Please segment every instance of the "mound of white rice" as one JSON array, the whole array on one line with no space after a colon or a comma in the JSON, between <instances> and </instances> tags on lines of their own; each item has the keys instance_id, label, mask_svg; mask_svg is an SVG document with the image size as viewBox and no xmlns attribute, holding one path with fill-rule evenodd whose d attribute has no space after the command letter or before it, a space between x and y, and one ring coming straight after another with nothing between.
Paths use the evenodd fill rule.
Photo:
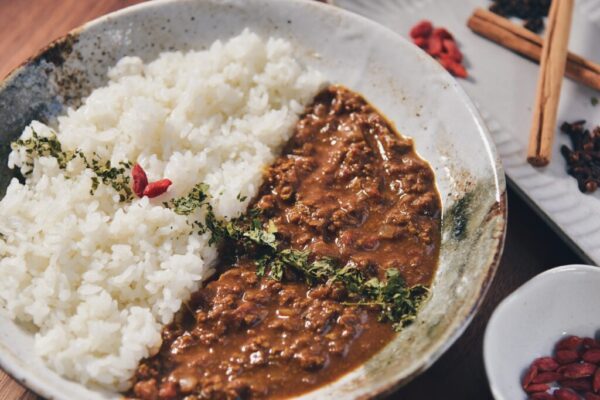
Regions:
<instances>
[{"instance_id":1,"label":"mound of white rice","mask_svg":"<svg viewBox=\"0 0 600 400\"><path fill-rule=\"evenodd\" d=\"M65 149L78 149L116 163L123 161L139 162L147 172L150 181L166 177L174 182L167 193L154 199L143 198L121 203L114 188L101 184L95 194L90 194L92 172L76 157L63 171L53 157L31 160L23 149L10 154L9 165L28 172L27 162L33 162L33 169L24 186L14 179L0 205L0 310L19 322L34 326L36 351L57 373L83 383L124 390L139 361L157 350L161 342L160 331L189 296L212 271L216 250L207 244L208 237L193 233L187 219L161 205L170 198L187 194L197 182L208 182L217 216L233 216L244 210L249 199L242 203L236 198L239 193L250 198L256 193L264 166L270 163L289 136L299 114L322 84L320 74L301 65L295 58L291 44L281 39L264 40L247 31L226 42L215 42L206 52L168 52L146 65L137 57L125 57L109 73L109 85L95 90L80 108L60 117L54 131ZM34 121L24 131L21 138L31 137L33 129L39 136L50 136L52 128Z\"/></svg>"}]
</instances>

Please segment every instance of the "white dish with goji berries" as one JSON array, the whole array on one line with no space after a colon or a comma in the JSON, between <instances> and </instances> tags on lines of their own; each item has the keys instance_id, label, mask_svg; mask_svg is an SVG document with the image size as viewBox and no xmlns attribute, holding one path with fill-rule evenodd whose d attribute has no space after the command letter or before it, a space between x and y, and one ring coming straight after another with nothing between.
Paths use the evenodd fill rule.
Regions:
<instances>
[{"instance_id":1,"label":"white dish with goji berries","mask_svg":"<svg viewBox=\"0 0 600 400\"><path fill-rule=\"evenodd\" d=\"M485 366L492 393L497 400L511 400L526 399L528 394L542 400L546 398L569 399L587 395L586 399L593 400L600 390L600 343L596 339L600 329L598 314L600 307L600 271L597 267L582 265L568 265L546 271L530 280L505 299L496 309L487 326L484 343L484 356ZM549 397L543 393L553 394L557 397Z\"/></svg>"}]
</instances>

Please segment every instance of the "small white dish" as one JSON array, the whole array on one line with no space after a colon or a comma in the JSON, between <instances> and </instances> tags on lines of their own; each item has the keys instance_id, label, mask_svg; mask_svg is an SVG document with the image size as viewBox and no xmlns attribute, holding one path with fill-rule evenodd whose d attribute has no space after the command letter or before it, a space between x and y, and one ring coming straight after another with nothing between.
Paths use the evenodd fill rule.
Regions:
<instances>
[{"instance_id":1,"label":"small white dish","mask_svg":"<svg viewBox=\"0 0 600 400\"><path fill-rule=\"evenodd\" d=\"M535 358L551 355L555 344L562 336L575 335L593 338L600 327L600 321L597 317L600 309L600 268L586 265L567 265L548 270L531 279L502 301L493 314L487 326L484 339L484 362L491 390L496 400L511 400L526 399L526 395L520 384L521 376Z\"/></svg>"}]
</instances>

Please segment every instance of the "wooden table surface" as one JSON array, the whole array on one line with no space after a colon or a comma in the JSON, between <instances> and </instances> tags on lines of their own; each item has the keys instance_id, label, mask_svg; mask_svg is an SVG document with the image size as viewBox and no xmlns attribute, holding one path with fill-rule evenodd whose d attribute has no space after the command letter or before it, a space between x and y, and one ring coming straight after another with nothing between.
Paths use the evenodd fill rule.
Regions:
<instances>
[{"instance_id":1,"label":"wooden table surface","mask_svg":"<svg viewBox=\"0 0 600 400\"><path fill-rule=\"evenodd\" d=\"M538 217L532 209L509 188L508 193L509 215L505 249L498 271L482 307L462 337L425 373L405 387L393 394L390 398L408 400L437 399L485 400L491 397L483 365L482 352L483 333L487 322L496 305L506 296L527 280L545 269L560 265L581 262L577 255ZM44 45L84 22L106 13L141 1L142 0L0 0L0 78L5 75ZM18 384L0 370L0 400L13 400L18 399L43 400Z\"/></svg>"}]
</instances>

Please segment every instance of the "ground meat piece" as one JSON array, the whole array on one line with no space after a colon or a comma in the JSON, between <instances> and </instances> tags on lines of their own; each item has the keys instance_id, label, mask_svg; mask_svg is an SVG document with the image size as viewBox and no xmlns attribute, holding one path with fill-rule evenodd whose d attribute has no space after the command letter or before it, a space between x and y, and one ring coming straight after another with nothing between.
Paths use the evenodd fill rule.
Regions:
<instances>
[{"instance_id":1,"label":"ground meat piece","mask_svg":"<svg viewBox=\"0 0 600 400\"><path fill-rule=\"evenodd\" d=\"M256 207L266 212L274 208L275 204L275 196L273 195L269 195L261 198L259 202L257 202Z\"/></svg>"},{"instance_id":2,"label":"ground meat piece","mask_svg":"<svg viewBox=\"0 0 600 400\"><path fill-rule=\"evenodd\" d=\"M182 394L192 393L195 390L198 384L198 378L192 375L187 375L189 376L184 376L179 378L178 383L179 388Z\"/></svg>"},{"instance_id":3,"label":"ground meat piece","mask_svg":"<svg viewBox=\"0 0 600 400\"><path fill-rule=\"evenodd\" d=\"M157 369L153 367L149 364L141 364L136 371L136 378L140 380L145 380L157 375L158 373Z\"/></svg>"},{"instance_id":4,"label":"ground meat piece","mask_svg":"<svg viewBox=\"0 0 600 400\"><path fill-rule=\"evenodd\" d=\"M308 296L311 298L316 299L322 299L326 298L330 295L332 291L332 287L328 285L320 285L313 288L308 292Z\"/></svg>"},{"instance_id":5,"label":"ground meat piece","mask_svg":"<svg viewBox=\"0 0 600 400\"><path fill-rule=\"evenodd\" d=\"M136 397L142 400L154 400L158 399L158 390L157 381L154 379L144 381L140 381L135 384L133 388L133 391Z\"/></svg>"},{"instance_id":6,"label":"ground meat piece","mask_svg":"<svg viewBox=\"0 0 600 400\"><path fill-rule=\"evenodd\" d=\"M159 399L163 399L168 400L174 399L178 394L177 385L175 382L170 381L166 381L161 384L160 387L158 394Z\"/></svg>"},{"instance_id":7,"label":"ground meat piece","mask_svg":"<svg viewBox=\"0 0 600 400\"><path fill-rule=\"evenodd\" d=\"M327 359L323 354L314 352L308 349L304 349L297 353L293 358L298 361L300 365L303 369L312 371L320 369L324 366L327 361Z\"/></svg>"},{"instance_id":8,"label":"ground meat piece","mask_svg":"<svg viewBox=\"0 0 600 400\"><path fill-rule=\"evenodd\" d=\"M176 353L196 344L197 342L196 338L193 337L189 332L185 332L185 333L178 337L172 342L171 347L173 352Z\"/></svg>"},{"instance_id":9,"label":"ground meat piece","mask_svg":"<svg viewBox=\"0 0 600 400\"><path fill-rule=\"evenodd\" d=\"M364 236L357 240L355 243L357 249L369 251L375 251L378 247L380 243L378 238L376 234L371 236Z\"/></svg>"},{"instance_id":10,"label":"ground meat piece","mask_svg":"<svg viewBox=\"0 0 600 400\"><path fill-rule=\"evenodd\" d=\"M251 326L259 322L267 316L268 311L263 309L259 304L251 302L243 302L233 311L232 315L234 318L247 326Z\"/></svg>"}]
</instances>

